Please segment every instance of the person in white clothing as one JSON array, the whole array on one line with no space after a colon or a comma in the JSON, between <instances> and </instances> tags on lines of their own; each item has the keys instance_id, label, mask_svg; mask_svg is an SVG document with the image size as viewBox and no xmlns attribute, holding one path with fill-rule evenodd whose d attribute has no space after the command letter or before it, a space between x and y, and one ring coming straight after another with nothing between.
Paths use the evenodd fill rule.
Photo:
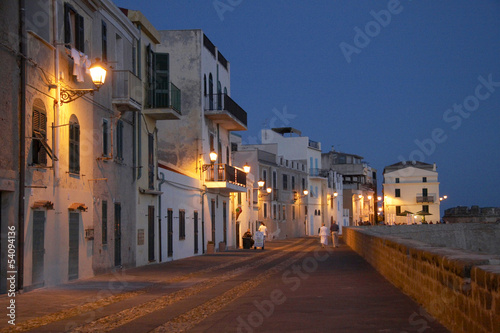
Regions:
<instances>
[{"instance_id":1,"label":"person in white clothing","mask_svg":"<svg viewBox=\"0 0 500 333\"><path fill-rule=\"evenodd\" d=\"M328 245L328 238L329 234L328 233L328 229L325 225L324 222L321 227L319 232L321 244L322 247L324 247Z\"/></svg>"},{"instance_id":2,"label":"person in white clothing","mask_svg":"<svg viewBox=\"0 0 500 333\"><path fill-rule=\"evenodd\" d=\"M262 248L263 249L264 249L265 243L265 241L268 235L268 231L266 226L265 226L264 222L260 222L261 224L258 229L258 231L263 233L264 237L264 242Z\"/></svg>"}]
</instances>

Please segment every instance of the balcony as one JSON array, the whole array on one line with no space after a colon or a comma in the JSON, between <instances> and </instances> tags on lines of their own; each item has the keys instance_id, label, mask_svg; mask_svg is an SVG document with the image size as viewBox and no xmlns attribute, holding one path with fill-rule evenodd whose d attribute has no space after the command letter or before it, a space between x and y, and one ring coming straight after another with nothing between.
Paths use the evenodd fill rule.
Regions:
<instances>
[{"instance_id":1,"label":"balcony","mask_svg":"<svg viewBox=\"0 0 500 333\"><path fill-rule=\"evenodd\" d=\"M181 115L181 90L172 83L166 84L168 88L164 89L157 89L149 91L149 104L143 111L144 114L156 120L176 120L180 119Z\"/></svg>"},{"instance_id":2,"label":"balcony","mask_svg":"<svg viewBox=\"0 0 500 333\"><path fill-rule=\"evenodd\" d=\"M205 116L210 119L219 124L229 131L238 131L247 130L247 113L234 101L226 94L219 94L209 95L205 96Z\"/></svg>"},{"instance_id":3,"label":"balcony","mask_svg":"<svg viewBox=\"0 0 500 333\"><path fill-rule=\"evenodd\" d=\"M229 193L230 192L246 192L246 178L247 174L242 170L236 168L227 164L212 164L204 171L205 175L205 183L208 189L219 189Z\"/></svg>"},{"instance_id":4,"label":"balcony","mask_svg":"<svg viewBox=\"0 0 500 333\"><path fill-rule=\"evenodd\" d=\"M309 140L308 145L308 147L319 150L321 150L320 143L312 140Z\"/></svg>"},{"instance_id":5,"label":"balcony","mask_svg":"<svg viewBox=\"0 0 500 333\"><path fill-rule=\"evenodd\" d=\"M142 107L142 83L140 79L131 72L127 70L114 70L112 73L112 102L120 112L127 111L139 111Z\"/></svg>"},{"instance_id":6,"label":"balcony","mask_svg":"<svg viewBox=\"0 0 500 333\"><path fill-rule=\"evenodd\" d=\"M435 202L434 198L436 197L432 196L417 196L416 199L417 203L433 203Z\"/></svg>"}]
</instances>

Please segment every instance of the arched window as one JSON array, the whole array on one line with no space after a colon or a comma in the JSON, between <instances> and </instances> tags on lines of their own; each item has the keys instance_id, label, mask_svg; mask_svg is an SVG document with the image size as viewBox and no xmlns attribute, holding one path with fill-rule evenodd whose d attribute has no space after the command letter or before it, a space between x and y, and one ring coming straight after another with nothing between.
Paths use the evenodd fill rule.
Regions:
<instances>
[{"instance_id":1,"label":"arched window","mask_svg":"<svg viewBox=\"0 0 500 333\"><path fill-rule=\"evenodd\" d=\"M211 110L215 109L213 107L213 78L211 72L209 75L209 109Z\"/></svg>"},{"instance_id":2,"label":"arched window","mask_svg":"<svg viewBox=\"0 0 500 333\"><path fill-rule=\"evenodd\" d=\"M46 144L47 136L47 125L46 121L47 117L45 107L43 102L39 99L35 99L33 104L32 125L32 138L33 136L32 145L32 163L38 165L47 165L47 152L45 148Z\"/></svg>"},{"instance_id":3,"label":"arched window","mask_svg":"<svg viewBox=\"0 0 500 333\"><path fill-rule=\"evenodd\" d=\"M79 174L80 170L80 128L77 117L73 114L70 118L69 125L69 173Z\"/></svg>"},{"instance_id":4,"label":"arched window","mask_svg":"<svg viewBox=\"0 0 500 333\"><path fill-rule=\"evenodd\" d=\"M203 87L204 91L203 89L204 93L204 96L208 95L207 94L207 81L206 74L205 74L203 79L204 89Z\"/></svg>"},{"instance_id":5,"label":"arched window","mask_svg":"<svg viewBox=\"0 0 500 333\"><path fill-rule=\"evenodd\" d=\"M222 110L222 89L220 81L218 81L217 84L217 108L218 110Z\"/></svg>"}]
</instances>

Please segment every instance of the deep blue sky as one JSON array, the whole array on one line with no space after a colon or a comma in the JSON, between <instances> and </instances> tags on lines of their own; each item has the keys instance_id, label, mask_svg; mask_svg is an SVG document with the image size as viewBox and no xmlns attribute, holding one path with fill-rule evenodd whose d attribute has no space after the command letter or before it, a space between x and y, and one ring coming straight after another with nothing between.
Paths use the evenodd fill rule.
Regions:
<instances>
[{"instance_id":1,"label":"deep blue sky","mask_svg":"<svg viewBox=\"0 0 500 333\"><path fill-rule=\"evenodd\" d=\"M249 124L247 133L242 133L245 142L255 143L262 127L291 126L300 129L304 135L322 143L323 151L328 151L333 144L338 151L362 155L370 165L378 170L380 191L383 168L404 159L415 159L429 163L437 162L441 194L450 198L442 205L444 209L460 205L500 206L500 83L486 88L478 78L500 82L500 1L487 0L399 1L382 1L322 0L312 1L290 0L181 0L156 0L144 1L114 0L118 6L141 11L158 30L179 29L202 29L231 64L231 91L233 99L248 112ZM379 14L385 26L371 22L375 20L371 12L377 13L392 8L389 23L386 15ZM357 28L366 33L368 27L369 40L355 39ZM452 106L465 104L460 115ZM352 52L347 58L341 47Z\"/></svg>"}]
</instances>

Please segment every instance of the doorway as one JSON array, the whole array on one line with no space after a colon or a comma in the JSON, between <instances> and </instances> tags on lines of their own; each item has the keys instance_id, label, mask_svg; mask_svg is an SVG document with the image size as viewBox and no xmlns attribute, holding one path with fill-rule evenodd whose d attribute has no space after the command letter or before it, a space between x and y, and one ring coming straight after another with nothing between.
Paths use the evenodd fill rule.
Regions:
<instances>
[{"instance_id":1,"label":"doorway","mask_svg":"<svg viewBox=\"0 0 500 333\"><path fill-rule=\"evenodd\" d=\"M114 245L114 265L117 266L121 266L122 262L121 257L121 204L117 203L115 203L114 216L114 236L115 240Z\"/></svg>"},{"instance_id":2,"label":"doorway","mask_svg":"<svg viewBox=\"0 0 500 333\"><path fill-rule=\"evenodd\" d=\"M69 212L69 247L68 270L68 279L71 280L78 279L79 263L79 225L80 213L73 213Z\"/></svg>"},{"instance_id":3,"label":"doorway","mask_svg":"<svg viewBox=\"0 0 500 333\"><path fill-rule=\"evenodd\" d=\"M33 211L33 238L32 261L32 286L37 287L42 286L44 282L44 255L45 251L44 246L44 237L45 215L45 211Z\"/></svg>"}]
</instances>

